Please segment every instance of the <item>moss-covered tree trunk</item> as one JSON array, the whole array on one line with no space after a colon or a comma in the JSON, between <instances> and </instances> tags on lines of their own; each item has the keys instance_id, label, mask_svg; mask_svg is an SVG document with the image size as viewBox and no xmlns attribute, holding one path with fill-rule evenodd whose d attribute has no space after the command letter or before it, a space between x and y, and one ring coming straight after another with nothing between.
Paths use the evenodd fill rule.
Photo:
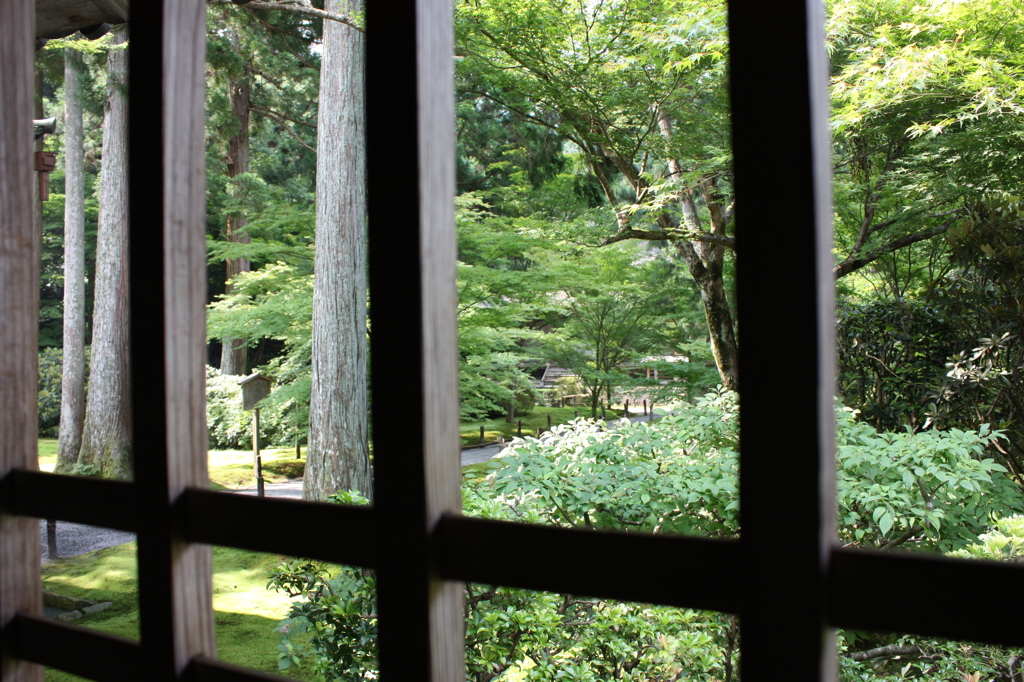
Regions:
<instances>
[{"instance_id":1,"label":"moss-covered tree trunk","mask_svg":"<svg viewBox=\"0 0 1024 682\"><path fill-rule=\"evenodd\" d=\"M365 156L362 34L346 25L333 21L324 21L318 129L316 243L312 345L312 380L309 441L302 497L307 500L322 500L338 490L357 489L367 496L372 495L368 448L367 409ZM352 16L361 13L361 0L326 0L325 10Z\"/></svg>"},{"instance_id":2,"label":"moss-covered tree trunk","mask_svg":"<svg viewBox=\"0 0 1024 682\"><path fill-rule=\"evenodd\" d=\"M127 135L126 51L113 48L108 54L108 82L104 121L99 199L99 213L93 329L88 395L82 444L78 460L80 464L93 466L106 477L130 478L132 474L130 438L131 423L129 380L128 238ZM114 32L113 45L124 43L126 28L120 27Z\"/></svg>"},{"instance_id":3,"label":"moss-covered tree trunk","mask_svg":"<svg viewBox=\"0 0 1024 682\"><path fill-rule=\"evenodd\" d=\"M84 343L85 321L84 301L85 297L84 202L84 140L80 83L82 72L81 58L75 50L65 49L65 97L64 136L65 198L64 254L63 346L61 408L56 472L68 473L77 462L82 439L85 410L85 362Z\"/></svg>"}]
</instances>

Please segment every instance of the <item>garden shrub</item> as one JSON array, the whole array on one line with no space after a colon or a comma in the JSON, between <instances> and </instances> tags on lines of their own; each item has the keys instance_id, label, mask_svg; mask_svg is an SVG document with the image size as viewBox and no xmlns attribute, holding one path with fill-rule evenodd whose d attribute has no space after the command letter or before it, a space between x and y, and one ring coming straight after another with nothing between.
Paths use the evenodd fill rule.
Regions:
<instances>
[{"instance_id":1,"label":"garden shrub","mask_svg":"<svg viewBox=\"0 0 1024 682\"><path fill-rule=\"evenodd\" d=\"M585 418L557 427L540 437L514 440L485 480L469 479L463 489L464 513L488 518L584 528L682 533L721 538L739 537L738 458L738 414L735 394L717 391L693 403L675 403L657 422L619 422L613 430ZM466 646L469 680L505 680L515 670L524 670L527 680L737 680L737 624L731 615L481 585L466 585ZM985 447L1003 436L986 428L975 432L880 433L869 425L854 421L854 411L837 409L840 541L846 544L935 550L964 549L977 542L992 514L1023 512L1020 495L1000 465L986 455ZM355 568L331 569L314 561L283 565L270 584L300 598L281 625L281 665L307 664L330 680L376 679L375 664L367 654L376 644L372 576ZM952 644L931 641L921 644L939 653L920 667L941 672L926 679L953 679L954 671L971 672L969 654L952 652ZM903 640L894 637L843 633L840 645L848 652ZM843 660L842 679L859 680L876 663Z\"/></svg>"},{"instance_id":2,"label":"garden shrub","mask_svg":"<svg viewBox=\"0 0 1024 682\"><path fill-rule=\"evenodd\" d=\"M247 442L251 445L252 421L251 413L242 409L242 393L236 376L221 375L219 370L210 366L206 366L206 402L209 445L210 449L224 449L245 448Z\"/></svg>"},{"instance_id":3,"label":"garden shrub","mask_svg":"<svg viewBox=\"0 0 1024 682\"><path fill-rule=\"evenodd\" d=\"M973 543L962 549L951 552L950 557L996 560L1019 562L1024 561L1024 515L1012 515L997 519L988 531L980 536L977 542Z\"/></svg>"},{"instance_id":4,"label":"garden shrub","mask_svg":"<svg viewBox=\"0 0 1024 682\"><path fill-rule=\"evenodd\" d=\"M852 411L838 411L837 447L837 470L840 537L844 542L873 547L890 548L898 545L947 551L960 549L977 540L988 524L993 513L1013 513L1023 511L1020 490L1009 477L1005 468L988 455L987 446L1004 439L1002 432L989 430L987 423L976 432L960 430L880 433L868 424L854 421Z\"/></svg>"},{"instance_id":5,"label":"garden shrub","mask_svg":"<svg viewBox=\"0 0 1024 682\"><path fill-rule=\"evenodd\" d=\"M62 348L46 348L39 352L38 365L38 433L40 437L58 437L61 408L62 376Z\"/></svg>"},{"instance_id":6,"label":"garden shrub","mask_svg":"<svg viewBox=\"0 0 1024 682\"><path fill-rule=\"evenodd\" d=\"M43 437L58 437L61 410L62 392L62 366L63 360L62 349L50 347L40 351L38 359L38 436ZM85 353L85 375L88 380L90 354L87 347Z\"/></svg>"}]
</instances>

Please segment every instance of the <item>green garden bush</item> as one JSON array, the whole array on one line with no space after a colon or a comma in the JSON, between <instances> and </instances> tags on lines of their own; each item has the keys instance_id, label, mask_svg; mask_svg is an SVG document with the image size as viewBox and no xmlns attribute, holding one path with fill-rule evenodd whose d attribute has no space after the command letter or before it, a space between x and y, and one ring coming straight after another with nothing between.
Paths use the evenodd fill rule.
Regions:
<instances>
[{"instance_id":1,"label":"green garden bush","mask_svg":"<svg viewBox=\"0 0 1024 682\"><path fill-rule=\"evenodd\" d=\"M482 483L468 481L463 490L465 514L569 527L680 533L720 538L739 537L738 458L738 414L735 394L719 391L692 403L676 403L657 422L618 423L613 431L585 418L557 427L540 437L515 440ZM525 670L527 680L738 680L736 621L724 614L467 584L467 666L472 680L505 680L515 670ZM966 551L980 541L993 514L1022 513L1021 493L985 449L1003 436L992 430L906 433L883 433L855 420L855 411L837 409L840 542L868 547ZM306 665L329 680L376 679L373 574L347 567L332 570L314 561L282 565L270 585L299 598L279 628L281 666ZM922 642L938 654L928 663L944 673L970 672L970 656L944 642ZM898 639L848 632L840 638L844 652L859 651ZM860 680L872 664L843 658L843 680ZM340 501L357 503L362 498L346 494Z\"/></svg>"},{"instance_id":2,"label":"green garden bush","mask_svg":"<svg viewBox=\"0 0 1024 682\"><path fill-rule=\"evenodd\" d=\"M58 436L61 408L62 367L62 350L58 348L46 348L39 352L38 367L38 432L40 437L54 437Z\"/></svg>"},{"instance_id":3,"label":"green garden bush","mask_svg":"<svg viewBox=\"0 0 1024 682\"><path fill-rule=\"evenodd\" d=\"M62 366L63 358L62 349L50 347L40 351L38 361L38 436L43 437L57 437L59 433L62 394ZM88 379L90 352L86 347L85 356L86 362L85 375Z\"/></svg>"}]
</instances>

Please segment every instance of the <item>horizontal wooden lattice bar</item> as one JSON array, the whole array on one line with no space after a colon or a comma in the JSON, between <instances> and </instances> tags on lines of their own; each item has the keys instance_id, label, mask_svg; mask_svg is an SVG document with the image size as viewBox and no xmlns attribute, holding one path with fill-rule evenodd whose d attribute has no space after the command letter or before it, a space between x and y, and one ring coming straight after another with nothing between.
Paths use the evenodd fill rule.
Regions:
<instances>
[{"instance_id":1,"label":"horizontal wooden lattice bar","mask_svg":"<svg viewBox=\"0 0 1024 682\"><path fill-rule=\"evenodd\" d=\"M1024 565L969 559L954 559L938 555L894 552L888 553L861 550L837 549L832 552L829 575L829 622L837 627L913 634L1024 647L1024 597L1019 588L1024 575Z\"/></svg>"},{"instance_id":2,"label":"horizontal wooden lattice bar","mask_svg":"<svg viewBox=\"0 0 1024 682\"><path fill-rule=\"evenodd\" d=\"M187 670L186 678L193 682L284 682L290 679L234 665L220 661L197 657L192 660Z\"/></svg>"},{"instance_id":3,"label":"horizontal wooden lattice bar","mask_svg":"<svg viewBox=\"0 0 1024 682\"><path fill-rule=\"evenodd\" d=\"M122 682L127 679L143 679L142 671L144 663L141 646L136 642L78 626L62 623L52 619L23 614L18 614L11 626L16 647L16 654L19 658L48 666L55 667L70 673L102 682ZM10 633L4 632L5 640Z\"/></svg>"},{"instance_id":4,"label":"horizontal wooden lattice bar","mask_svg":"<svg viewBox=\"0 0 1024 682\"><path fill-rule=\"evenodd\" d=\"M740 546L738 542L688 537L593 531L485 520L458 516L446 516L441 527L441 567L445 578L557 592L564 592L639 602L647 602L736 613L740 607L738 590Z\"/></svg>"},{"instance_id":5,"label":"horizontal wooden lattice bar","mask_svg":"<svg viewBox=\"0 0 1024 682\"><path fill-rule=\"evenodd\" d=\"M13 470L5 477L0 485L9 488L9 498L12 512L24 516L54 519L97 526L131 532L136 530L135 490L131 483L106 479L85 478L24 470Z\"/></svg>"},{"instance_id":6,"label":"horizontal wooden lattice bar","mask_svg":"<svg viewBox=\"0 0 1024 682\"><path fill-rule=\"evenodd\" d=\"M184 515L187 539L191 542L228 546L254 551L269 552L359 566L374 566L377 560L378 526L374 510L367 507L354 507L337 504L316 504L289 499L265 498L190 489L183 494L179 504Z\"/></svg>"}]
</instances>

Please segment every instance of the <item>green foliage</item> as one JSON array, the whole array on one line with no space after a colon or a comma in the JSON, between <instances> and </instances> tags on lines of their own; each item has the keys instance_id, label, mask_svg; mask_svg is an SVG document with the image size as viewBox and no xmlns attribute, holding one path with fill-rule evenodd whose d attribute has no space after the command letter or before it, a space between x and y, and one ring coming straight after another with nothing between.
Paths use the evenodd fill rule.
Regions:
<instances>
[{"instance_id":1,"label":"green foliage","mask_svg":"<svg viewBox=\"0 0 1024 682\"><path fill-rule=\"evenodd\" d=\"M531 256L535 250L548 246L547 240L532 231L521 221L499 217L473 193L457 197L458 253L458 281L460 419L466 421L506 412L510 401L515 400L517 413L527 414L535 400L527 372L543 362L527 346L539 334L529 326L549 316L554 307L547 297L550 274L534 267Z\"/></svg>"},{"instance_id":2,"label":"green foliage","mask_svg":"<svg viewBox=\"0 0 1024 682\"><path fill-rule=\"evenodd\" d=\"M902 426L977 429L986 422L1005 432L1005 447L995 448L1001 459L1019 479L1023 469L1024 434L1017 425L1022 415L1018 406L1024 403L1024 347L1020 342L1024 329L1020 293L1024 288L1024 222L1015 199L992 197L965 205L962 217L950 228L945 240L946 273L932 281L922 298L850 304L841 309L838 331L840 384L845 402L861 411L867 421L884 430Z\"/></svg>"},{"instance_id":3,"label":"green foliage","mask_svg":"<svg viewBox=\"0 0 1024 682\"><path fill-rule=\"evenodd\" d=\"M374 574L343 566L334 573L325 565L317 562L288 561L280 564L270 577L268 587L302 599L292 602L288 617L274 629L281 634L279 668L283 670L308 660L313 671L323 679L333 681L376 679L377 659L377 622L375 598L375 579Z\"/></svg>"},{"instance_id":4,"label":"green foliage","mask_svg":"<svg viewBox=\"0 0 1024 682\"><path fill-rule=\"evenodd\" d=\"M111 45L113 36L110 32L94 40L84 40L76 33L64 38L49 39L42 49L49 51L61 51L67 49L86 55L102 54L111 50L126 49L127 44Z\"/></svg>"},{"instance_id":5,"label":"green foliage","mask_svg":"<svg viewBox=\"0 0 1024 682\"><path fill-rule=\"evenodd\" d=\"M235 279L233 292L208 307L208 333L210 338L236 338L254 346L264 339L272 339L282 343L284 351L263 366L263 372L276 378L275 389L265 401L260 419L266 419L268 437L285 445L295 437L303 438L308 420L311 374L312 306L312 247L299 245L295 250L309 254L309 261L297 257L295 265L279 262L241 275ZM230 406L222 418L218 413L211 417L222 420L223 436L211 441L229 447L238 442L235 418L226 416L234 408ZM232 405L234 399L225 394L224 398ZM216 427L211 423L211 440Z\"/></svg>"},{"instance_id":6,"label":"green foliage","mask_svg":"<svg viewBox=\"0 0 1024 682\"><path fill-rule=\"evenodd\" d=\"M1024 561L1024 516L1018 515L1012 515L996 519L988 532L980 535L977 542L973 543L962 549L949 553L952 557L1009 561L1018 562Z\"/></svg>"},{"instance_id":7,"label":"green foliage","mask_svg":"<svg viewBox=\"0 0 1024 682\"><path fill-rule=\"evenodd\" d=\"M519 520L577 527L681 532L714 537L733 537L738 533L737 456L738 429L734 393L707 394L695 404L674 404L658 422L624 423L608 431L584 419L558 428L538 439L524 439L505 453L491 479L493 488L480 494L496 497L487 508L510 509ZM1024 501L1003 467L986 455L986 447L1004 437L986 426L974 433L959 430L894 433L880 433L867 424L854 422L851 410L837 410L837 470L841 541L866 546L952 550L975 540L993 513L1008 513L1024 509Z\"/></svg>"},{"instance_id":8,"label":"green foliage","mask_svg":"<svg viewBox=\"0 0 1024 682\"><path fill-rule=\"evenodd\" d=\"M601 529L622 529L695 534L713 537L734 537L738 534L737 418L734 394L724 393L707 395L696 405L678 404L657 422L617 422L614 429L606 430L603 423L582 419L555 428L538 439L530 438L515 443L501 458L501 467L491 475L491 487L478 492L495 501L480 504L523 521Z\"/></svg>"},{"instance_id":9,"label":"green foliage","mask_svg":"<svg viewBox=\"0 0 1024 682\"><path fill-rule=\"evenodd\" d=\"M314 673L323 679L333 681L376 679L377 661L377 623L374 573L346 566L331 568L319 561L283 561L270 576L267 587L293 598L288 615L274 630L280 634L278 667L283 670L308 662ZM365 505L370 502L357 491L342 491L327 498L332 502L353 505Z\"/></svg>"},{"instance_id":10,"label":"green foliage","mask_svg":"<svg viewBox=\"0 0 1024 682\"><path fill-rule=\"evenodd\" d=\"M839 382L843 402L859 411L862 419L882 430L899 430L905 425L919 427L926 421L925 406L929 392L934 391L947 357L957 350L957 339L963 333L953 319L938 307L913 300L876 301L860 304L847 303L839 308L837 330L837 349Z\"/></svg>"},{"instance_id":11,"label":"green foliage","mask_svg":"<svg viewBox=\"0 0 1024 682\"><path fill-rule=\"evenodd\" d=\"M630 391L646 395L652 403L664 404L693 399L715 390L720 384L720 379L709 344L705 339L676 344L677 355L646 357L638 364L630 386ZM646 377L646 372L650 372L650 378Z\"/></svg>"},{"instance_id":12,"label":"green foliage","mask_svg":"<svg viewBox=\"0 0 1024 682\"><path fill-rule=\"evenodd\" d=\"M552 401L552 404L561 404L561 400L568 396L575 396L582 395L585 390L585 385L579 377L574 375L568 375L557 378L554 386L550 392L549 397Z\"/></svg>"},{"instance_id":13,"label":"green foliage","mask_svg":"<svg viewBox=\"0 0 1024 682\"><path fill-rule=\"evenodd\" d=\"M978 197L1016 193L1024 161L1021 144L1024 134L1019 113L1024 110L1024 62L1021 58L1021 16L1004 0L935 1L917 5L901 1L839 0L831 3L827 31L833 69L831 85L835 167L836 245L847 266L870 267L858 271L885 296L893 299L926 294L948 268L943 253L946 246L931 238L958 224Z\"/></svg>"},{"instance_id":14,"label":"green foliage","mask_svg":"<svg viewBox=\"0 0 1024 682\"><path fill-rule=\"evenodd\" d=\"M39 352L38 369L38 427L40 436L56 437L59 427L61 404L62 369L62 351L58 348L45 348Z\"/></svg>"},{"instance_id":15,"label":"green foliage","mask_svg":"<svg viewBox=\"0 0 1024 682\"><path fill-rule=\"evenodd\" d=\"M993 513L1009 513L1023 510L1021 494L1002 466L986 455L986 447L1006 438L984 425L976 432L958 430L893 433L879 433L867 424L855 422L851 410L839 411L838 438L838 500L840 511L840 537L845 542L874 547L919 547L950 551L977 540Z\"/></svg>"},{"instance_id":16,"label":"green foliage","mask_svg":"<svg viewBox=\"0 0 1024 682\"><path fill-rule=\"evenodd\" d=\"M38 368L38 435L42 437L57 437L60 423L62 392L62 350L58 348L44 348L39 351ZM85 356L85 376L88 377L90 353L87 346Z\"/></svg>"},{"instance_id":17,"label":"green foliage","mask_svg":"<svg viewBox=\"0 0 1024 682\"><path fill-rule=\"evenodd\" d=\"M846 128L898 112L919 117L907 130L912 138L935 137L952 131L968 129L979 121L1020 114L1023 110L1020 99L1023 61L1021 57L1021 20L1015 4L1006 0L974 0L967 2L929 2L926 9L902 2L866 2L862 0L847 0L831 3L829 46L835 60L843 66L833 83L833 100L838 106L834 114L835 125ZM921 107L922 99L932 104L930 109Z\"/></svg>"},{"instance_id":18,"label":"green foliage","mask_svg":"<svg viewBox=\"0 0 1024 682\"><path fill-rule=\"evenodd\" d=\"M645 353L671 345L664 332L666 314L672 310L658 303L664 288L651 283L639 284L651 261L643 249L634 244L615 244L596 251L585 252L565 258L566 276L558 295L564 302L564 319L558 333L548 335L544 340L548 356L558 364L578 376L588 394L592 417L596 417L603 396L606 402L611 403L613 388L632 383L625 365L635 365Z\"/></svg>"},{"instance_id":19,"label":"green foliage","mask_svg":"<svg viewBox=\"0 0 1024 682\"><path fill-rule=\"evenodd\" d=\"M989 645L938 639L923 640L911 635L898 636L848 631L838 631L840 670L840 682L900 682L907 679L926 680L952 680L968 682L995 681L1011 681L1019 674L1021 650ZM883 655L863 661L853 660L852 655L857 652L863 652L883 646L894 646L910 652L898 655Z\"/></svg>"}]
</instances>

